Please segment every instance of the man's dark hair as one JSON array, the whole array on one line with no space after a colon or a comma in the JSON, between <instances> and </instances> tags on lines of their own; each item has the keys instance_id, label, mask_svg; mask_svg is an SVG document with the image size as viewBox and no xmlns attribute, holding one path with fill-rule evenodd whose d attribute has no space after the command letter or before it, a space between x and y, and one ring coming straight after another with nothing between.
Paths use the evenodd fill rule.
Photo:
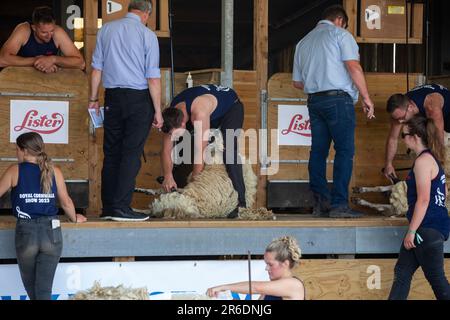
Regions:
<instances>
[{"instance_id":1,"label":"man's dark hair","mask_svg":"<svg viewBox=\"0 0 450 320\"><path fill-rule=\"evenodd\" d=\"M409 98L406 95L398 93L393 95L388 99L386 107L386 111L390 114L392 114L396 109L401 108L405 108L409 102Z\"/></svg>"},{"instance_id":2,"label":"man's dark hair","mask_svg":"<svg viewBox=\"0 0 450 320\"><path fill-rule=\"evenodd\" d=\"M348 25L348 16L344 8L340 5L335 5L331 6L326 9L325 10L322 15L322 19L325 20L333 21L338 18L342 18L345 23L345 25Z\"/></svg>"},{"instance_id":3,"label":"man's dark hair","mask_svg":"<svg viewBox=\"0 0 450 320\"><path fill-rule=\"evenodd\" d=\"M40 7L36 7L33 12L32 15L32 25L36 25L40 23L46 24L51 23L55 23L55 18L53 12L51 8L47 6L42 6Z\"/></svg>"},{"instance_id":4,"label":"man's dark hair","mask_svg":"<svg viewBox=\"0 0 450 320\"><path fill-rule=\"evenodd\" d=\"M173 129L180 128L182 123L183 117L183 113L182 111L178 109L173 107L170 107L165 109L162 113L163 118L164 122L162 127L161 130L163 133L168 133Z\"/></svg>"}]
</instances>

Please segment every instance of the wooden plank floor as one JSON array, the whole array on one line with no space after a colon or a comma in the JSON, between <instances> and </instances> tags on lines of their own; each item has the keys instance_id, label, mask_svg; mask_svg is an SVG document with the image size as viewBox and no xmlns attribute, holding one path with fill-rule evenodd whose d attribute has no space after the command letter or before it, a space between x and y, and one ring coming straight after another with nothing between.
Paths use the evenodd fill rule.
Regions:
<instances>
[{"instance_id":1,"label":"wooden plank floor","mask_svg":"<svg viewBox=\"0 0 450 320\"><path fill-rule=\"evenodd\" d=\"M263 228L280 227L300 228L305 227L331 228L336 227L379 227L406 226L407 222L406 218L393 218L376 215L368 215L362 218L356 219L344 219L316 218L309 214L275 214L275 220L252 221L244 220L213 219L177 220L151 219L143 222L122 222L104 221L95 216L88 216L88 222L81 224L77 224L65 222L65 217L61 217L63 228L139 228L230 228L252 228L259 227ZM11 229L15 227L15 218L11 216L0 216L0 229Z\"/></svg>"}]
</instances>

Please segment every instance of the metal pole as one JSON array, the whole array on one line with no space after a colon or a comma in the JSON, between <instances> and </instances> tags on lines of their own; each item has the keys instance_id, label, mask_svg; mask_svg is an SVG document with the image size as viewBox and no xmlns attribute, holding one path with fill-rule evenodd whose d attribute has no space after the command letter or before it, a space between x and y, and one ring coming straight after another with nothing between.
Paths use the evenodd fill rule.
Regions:
<instances>
[{"instance_id":1,"label":"metal pole","mask_svg":"<svg viewBox=\"0 0 450 320\"><path fill-rule=\"evenodd\" d=\"M249 283L249 290L250 300L252 300L252 288L251 271L251 254L249 250L248 252L248 267Z\"/></svg>"},{"instance_id":2,"label":"metal pole","mask_svg":"<svg viewBox=\"0 0 450 320\"><path fill-rule=\"evenodd\" d=\"M174 72L174 63L173 44L173 33L172 35L173 27L173 21L172 4L172 0L169 0L169 11L168 16L169 20L169 24L170 44L170 49L171 69L171 100L174 96L174 85L175 81Z\"/></svg>"},{"instance_id":3,"label":"metal pole","mask_svg":"<svg viewBox=\"0 0 450 320\"><path fill-rule=\"evenodd\" d=\"M222 36L221 46L222 50L222 61L221 84L222 86L233 87L233 19L234 11L233 4L233 0L222 0L222 28L221 32Z\"/></svg>"}]
</instances>

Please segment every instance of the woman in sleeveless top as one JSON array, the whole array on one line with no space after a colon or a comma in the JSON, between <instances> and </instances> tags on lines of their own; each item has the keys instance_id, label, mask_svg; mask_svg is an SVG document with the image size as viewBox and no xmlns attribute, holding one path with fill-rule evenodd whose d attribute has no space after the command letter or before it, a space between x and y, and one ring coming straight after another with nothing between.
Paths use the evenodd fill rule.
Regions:
<instances>
[{"instance_id":1,"label":"woman in sleeveless top","mask_svg":"<svg viewBox=\"0 0 450 320\"><path fill-rule=\"evenodd\" d=\"M293 275L292 269L298 264L301 256L301 251L294 237L286 236L274 240L269 244L265 251L264 258L270 281L252 281L251 286L252 294L260 294L260 300L305 300L305 289L302 281ZM229 290L236 293L249 294L249 281L226 284L207 289L207 295L211 297L218 297L220 292Z\"/></svg>"},{"instance_id":2,"label":"woman in sleeveless top","mask_svg":"<svg viewBox=\"0 0 450 320\"><path fill-rule=\"evenodd\" d=\"M407 188L408 207L407 218L409 222L409 227L403 241L394 271L395 275L389 298L393 300L407 299L409 293L412 277L420 265L437 299L450 300L450 287L444 271L444 242L448 239L450 227L450 221L445 204L446 194L445 173L442 167L444 156L444 149L433 121L417 114L405 123L402 129L402 137L409 148L414 151L417 156L414 162L413 167L406 178Z\"/></svg>"},{"instance_id":3,"label":"woman in sleeveless top","mask_svg":"<svg viewBox=\"0 0 450 320\"><path fill-rule=\"evenodd\" d=\"M50 300L54 275L61 255L62 247L62 237L56 202L57 198L69 219L73 222L83 222L87 219L82 215L76 214L73 203L68 194L61 170L53 165L44 150L44 144L41 136L33 132L21 134L16 140L18 164L10 166L5 172L0 180L0 197L11 188L11 200L13 212L17 219L15 234L15 243L17 259L23 284L31 300Z\"/></svg>"}]
</instances>

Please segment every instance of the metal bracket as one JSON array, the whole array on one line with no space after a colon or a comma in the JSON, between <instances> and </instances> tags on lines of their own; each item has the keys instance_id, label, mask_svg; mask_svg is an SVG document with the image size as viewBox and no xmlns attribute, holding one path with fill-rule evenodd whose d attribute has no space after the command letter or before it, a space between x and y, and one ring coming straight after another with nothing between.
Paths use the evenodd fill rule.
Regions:
<instances>
[{"instance_id":1,"label":"metal bracket","mask_svg":"<svg viewBox=\"0 0 450 320\"><path fill-rule=\"evenodd\" d=\"M12 96L31 97L44 97L49 98L47 97L53 98L51 97L64 98L71 98L75 97L75 94L71 93L38 93L14 92L0 92L0 96Z\"/></svg>"}]
</instances>

